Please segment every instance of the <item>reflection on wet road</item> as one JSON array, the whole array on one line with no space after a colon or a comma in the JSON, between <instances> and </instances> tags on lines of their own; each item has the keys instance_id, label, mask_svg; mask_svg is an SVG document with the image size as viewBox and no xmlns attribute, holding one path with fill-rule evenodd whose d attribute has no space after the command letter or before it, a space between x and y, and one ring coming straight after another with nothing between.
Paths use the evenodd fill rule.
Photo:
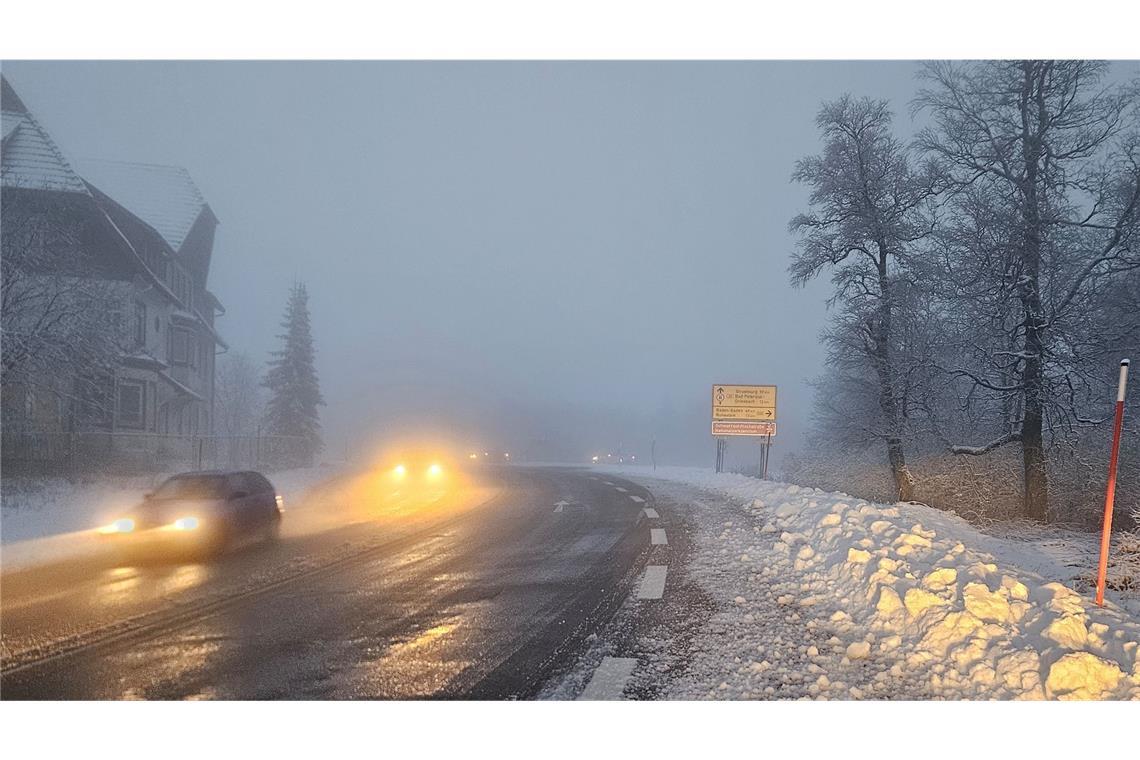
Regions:
<instances>
[{"instance_id":1,"label":"reflection on wet road","mask_svg":"<svg viewBox=\"0 0 1140 760\"><path fill-rule=\"evenodd\" d=\"M485 472L480 480L430 492L375 491L365 477L321 488L304 507L287 512L283 537L275 544L248 547L210 562L117 566L85 560L4 577L2 627L5 659L0 695L4 698L380 698L529 696L617 602L646 546L635 526L643 518L639 504L577 470L554 468L506 468ZM559 500L569 505L560 513L552 510Z\"/></svg>"}]
</instances>

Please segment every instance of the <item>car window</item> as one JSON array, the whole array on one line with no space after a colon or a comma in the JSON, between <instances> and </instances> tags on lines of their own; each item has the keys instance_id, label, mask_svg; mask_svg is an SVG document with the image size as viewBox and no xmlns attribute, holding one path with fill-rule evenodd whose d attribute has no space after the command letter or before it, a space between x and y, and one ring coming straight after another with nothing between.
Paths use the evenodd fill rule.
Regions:
<instances>
[{"instance_id":1,"label":"car window","mask_svg":"<svg viewBox=\"0 0 1140 760\"><path fill-rule=\"evenodd\" d=\"M273 491L275 490L270 482L261 473L251 472L247 474L253 485L253 490L260 492Z\"/></svg>"},{"instance_id":2,"label":"car window","mask_svg":"<svg viewBox=\"0 0 1140 760\"><path fill-rule=\"evenodd\" d=\"M229 489L231 494L239 491L249 493L255 492L244 473L234 473L228 476Z\"/></svg>"},{"instance_id":3,"label":"car window","mask_svg":"<svg viewBox=\"0 0 1140 760\"><path fill-rule=\"evenodd\" d=\"M156 500L183 499L212 499L225 497L226 489L226 483L223 476L215 475L184 475L171 478L164 482L153 494L152 498Z\"/></svg>"}]
</instances>

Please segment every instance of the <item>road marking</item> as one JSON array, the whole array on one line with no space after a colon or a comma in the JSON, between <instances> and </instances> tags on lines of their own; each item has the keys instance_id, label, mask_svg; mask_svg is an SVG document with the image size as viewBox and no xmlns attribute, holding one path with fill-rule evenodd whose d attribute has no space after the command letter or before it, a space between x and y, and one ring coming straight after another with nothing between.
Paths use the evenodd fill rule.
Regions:
<instances>
[{"instance_id":1,"label":"road marking","mask_svg":"<svg viewBox=\"0 0 1140 760\"><path fill-rule=\"evenodd\" d=\"M627 682L637 664L637 658L605 657L593 674L585 689L579 696L578 700L620 700Z\"/></svg>"},{"instance_id":2,"label":"road marking","mask_svg":"<svg viewBox=\"0 0 1140 760\"><path fill-rule=\"evenodd\" d=\"M667 566L661 565L653 565L646 568L638 594L638 599L659 599L663 597L667 571Z\"/></svg>"},{"instance_id":3,"label":"road marking","mask_svg":"<svg viewBox=\"0 0 1140 760\"><path fill-rule=\"evenodd\" d=\"M615 485L613 482L609 481L602 481L607 485L613 486Z\"/></svg>"},{"instance_id":4,"label":"road marking","mask_svg":"<svg viewBox=\"0 0 1140 760\"><path fill-rule=\"evenodd\" d=\"M556 513L562 513L565 506L569 505L569 501L561 500L557 502L556 501L554 511Z\"/></svg>"},{"instance_id":5,"label":"road marking","mask_svg":"<svg viewBox=\"0 0 1140 760\"><path fill-rule=\"evenodd\" d=\"M643 511L648 519L655 519L659 518L658 512L653 508L645 508Z\"/></svg>"},{"instance_id":6,"label":"road marking","mask_svg":"<svg viewBox=\"0 0 1140 760\"><path fill-rule=\"evenodd\" d=\"M637 503L644 503L644 498L634 495L630 495L631 496L629 498L633 501Z\"/></svg>"},{"instance_id":7,"label":"road marking","mask_svg":"<svg viewBox=\"0 0 1140 760\"><path fill-rule=\"evenodd\" d=\"M667 545L667 539L665 529L653 528L651 530L651 544L656 545Z\"/></svg>"},{"instance_id":8,"label":"road marking","mask_svg":"<svg viewBox=\"0 0 1140 760\"><path fill-rule=\"evenodd\" d=\"M624 488L619 486L620 487L616 487L616 490L620 492L625 493L627 492L627 489Z\"/></svg>"}]
</instances>

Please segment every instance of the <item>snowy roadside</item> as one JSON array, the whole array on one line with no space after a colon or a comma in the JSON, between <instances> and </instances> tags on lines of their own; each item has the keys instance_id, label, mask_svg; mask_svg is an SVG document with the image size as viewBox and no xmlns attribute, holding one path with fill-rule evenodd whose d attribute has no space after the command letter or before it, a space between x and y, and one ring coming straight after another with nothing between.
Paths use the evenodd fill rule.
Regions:
<instances>
[{"instance_id":1,"label":"snowy roadside","mask_svg":"<svg viewBox=\"0 0 1140 760\"><path fill-rule=\"evenodd\" d=\"M699 491L720 495L724 503L719 509L696 508L696 551L686 573L714 597L718 610L695 642L686 676L669 686L662 696L677 697L1014 699L1081 698L1140 699L1140 620L1131 608L1136 596L1113 592L1105 609L1096 609L1087 593L1077 593L1073 580L1083 573L1063 554L1046 552L1032 543L988 536L954 515L913 504L882 505L835 493L695 468L605 468L677 498Z\"/></svg>"}]
</instances>

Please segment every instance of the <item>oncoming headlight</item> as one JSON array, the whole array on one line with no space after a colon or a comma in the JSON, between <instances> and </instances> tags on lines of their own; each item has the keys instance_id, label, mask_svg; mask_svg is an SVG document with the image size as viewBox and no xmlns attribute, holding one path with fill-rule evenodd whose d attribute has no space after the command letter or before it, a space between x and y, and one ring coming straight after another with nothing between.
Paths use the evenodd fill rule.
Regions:
<instances>
[{"instance_id":1,"label":"oncoming headlight","mask_svg":"<svg viewBox=\"0 0 1140 760\"><path fill-rule=\"evenodd\" d=\"M198 518L190 516L191 517L183 517L176 520L172 523L172 527L176 530L193 530L198 528L200 524Z\"/></svg>"},{"instance_id":2,"label":"oncoming headlight","mask_svg":"<svg viewBox=\"0 0 1140 760\"><path fill-rule=\"evenodd\" d=\"M135 521L130 518L121 518L99 529L99 532L105 534L128 533L133 531L135 527Z\"/></svg>"}]
</instances>

